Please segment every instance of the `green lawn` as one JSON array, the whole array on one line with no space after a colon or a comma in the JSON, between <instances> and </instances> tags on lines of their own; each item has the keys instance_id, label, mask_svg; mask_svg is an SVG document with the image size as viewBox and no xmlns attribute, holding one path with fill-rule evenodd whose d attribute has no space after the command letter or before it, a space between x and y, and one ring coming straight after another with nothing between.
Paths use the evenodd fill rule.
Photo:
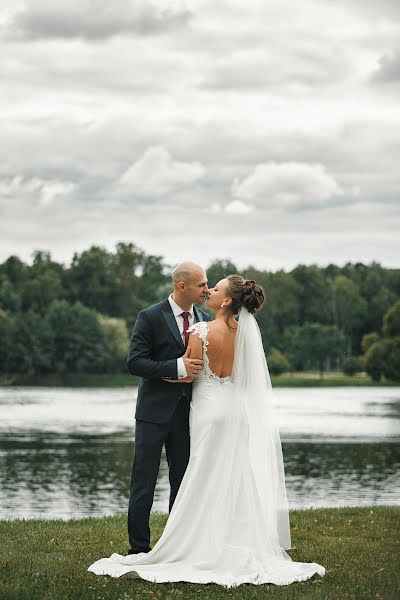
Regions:
<instances>
[{"instance_id":1,"label":"green lawn","mask_svg":"<svg viewBox=\"0 0 400 600\"><path fill-rule=\"evenodd\" d=\"M68 521L0 521L0 600L16 599L33 600L184 600L188 599L217 600L221 599L338 600L350 599L365 600L398 600L400 596L400 507L364 507L350 508L316 509L303 511L291 511L292 548L289 552L294 560L321 563L327 570L325 577L315 576L310 580L285 586L265 585L260 586L246 585L230 589L211 584L203 585L181 583L155 584L140 580L115 579L86 572L87 567L97 559L115 552L125 554L127 550L126 535L126 516L119 516ZM166 521L166 515L154 514L152 518L153 544L160 536Z\"/></svg>"}]
</instances>

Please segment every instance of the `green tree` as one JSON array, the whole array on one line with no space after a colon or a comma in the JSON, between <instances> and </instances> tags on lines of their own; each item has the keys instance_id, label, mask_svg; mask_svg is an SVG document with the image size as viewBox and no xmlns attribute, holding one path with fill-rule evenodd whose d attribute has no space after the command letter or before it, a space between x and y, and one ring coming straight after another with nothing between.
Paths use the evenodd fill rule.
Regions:
<instances>
[{"instance_id":1,"label":"green tree","mask_svg":"<svg viewBox=\"0 0 400 600\"><path fill-rule=\"evenodd\" d=\"M379 381L382 375L391 380L396 381L400 381L400 301L397 301L385 314L383 320L383 326L384 338L368 346L364 359L366 371L374 380Z\"/></svg>"},{"instance_id":2,"label":"green tree","mask_svg":"<svg viewBox=\"0 0 400 600\"><path fill-rule=\"evenodd\" d=\"M138 288L138 296L142 303L142 308L159 301L163 299L163 295L161 293L165 284L170 282L170 277L164 272L165 268L165 265L161 256L150 255L144 257L142 261L142 271Z\"/></svg>"},{"instance_id":3,"label":"green tree","mask_svg":"<svg viewBox=\"0 0 400 600\"><path fill-rule=\"evenodd\" d=\"M386 378L393 381L400 382L400 336L392 338L388 338L383 341L384 346L384 350L385 360L383 368L383 373Z\"/></svg>"},{"instance_id":4,"label":"green tree","mask_svg":"<svg viewBox=\"0 0 400 600\"><path fill-rule=\"evenodd\" d=\"M363 336L361 344L364 355L372 345L376 343L380 339L378 334L376 332L373 332L366 334Z\"/></svg>"},{"instance_id":5,"label":"green tree","mask_svg":"<svg viewBox=\"0 0 400 600\"><path fill-rule=\"evenodd\" d=\"M291 271L292 276L298 285L296 293L298 308L298 324L301 326L307 322L332 323L332 311L331 292L319 267L315 265L308 266L300 265Z\"/></svg>"},{"instance_id":6,"label":"green tree","mask_svg":"<svg viewBox=\"0 0 400 600\"><path fill-rule=\"evenodd\" d=\"M362 350L365 355L385 329L385 340L398 338L397 312L390 313L383 322L385 314L398 301L400 293L400 270L383 268L379 263L373 262L369 265L348 263L342 268L332 264L324 267L300 265L290 272L283 271L271 272L250 266L241 270L229 259L214 261L207 270L210 286L226 275L240 271L245 277L254 279L264 287L266 294L265 307L255 315L261 330L266 351L273 347L288 357L294 357L293 368L316 368L315 360L310 358L310 351L304 348L301 330L295 328L306 324L335 325L347 336L347 351L344 356L358 355ZM10 361L17 367L30 371L47 369L32 356L24 355L24 338L31 341L25 347L34 346L34 341L30 339L31 332L37 330L36 317L26 315L31 311L45 322L53 303L66 300L70 307L77 302L93 311L114 319L125 319L130 331L141 309L166 297L171 292L171 282L168 267L161 256L148 255L132 243L120 242L114 252L95 245L75 256L69 268L53 260L47 250L36 250L32 256L32 264L28 265L15 256L11 256L0 265L0 308L9 315L15 339L22 340L13 347ZM327 369L333 364L340 367L344 358L340 357L326 359ZM109 358L101 356L102 349L98 357L104 368L111 369ZM93 357L92 368L101 369ZM103 351L109 357L106 340ZM79 332L76 332L78 349L80 347ZM36 337L47 335L39 330ZM73 365L79 364L76 356ZM296 351L296 344L302 348ZM292 334L287 333L294 327Z\"/></svg>"},{"instance_id":7,"label":"green tree","mask_svg":"<svg viewBox=\"0 0 400 600\"><path fill-rule=\"evenodd\" d=\"M281 374L290 370L289 362L285 355L276 348L272 347L267 357L267 362L269 371L271 375L277 375Z\"/></svg>"},{"instance_id":8,"label":"green tree","mask_svg":"<svg viewBox=\"0 0 400 600\"><path fill-rule=\"evenodd\" d=\"M264 306L256 315L263 338L264 346L267 351L269 347L274 346L284 354L288 351L283 334L284 329L299 322L299 307L297 293L298 295L299 285L291 274L288 274L281 270L271 274L252 269L245 272L247 276L254 279L263 286L266 298Z\"/></svg>"},{"instance_id":9,"label":"green tree","mask_svg":"<svg viewBox=\"0 0 400 600\"><path fill-rule=\"evenodd\" d=\"M103 331L99 322L96 312L84 306L78 302L71 306L65 301L54 301L48 312L47 320L54 337L54 353L53 360L54 370L59 373L98 373L103 371L106 363L106 342Z\"/></svg>"},{"instance_id":10,"label":"green tree","mask_svg":"<svg viewBox=\"0 0 400 600\"><path fill-rule=\"evenodd\" d=\"M10 361L13 344L14 323L10 314L6 311L0 308L0 372L5 373L11 372L11 361Z\"/></svg>"},{"instance_id":11,"label":"green tree","mask_svg":"<svg viewBox=\"0 0 400 600\"><path fill-rule=\"evenodd\" d=\"M206 269L208 279L208 283L209 287L213 287L222 279L229 275L234 274L242 274L233 262L228 259L222 259L213 261Z\"/></svg>"},{"instance_id":12,"label":"green tree","mask_svg":"<svg viewBox=\"0 0 400 600\"><path fill-rule=\"evenodd\" d=\"M59 299L62 294L62 287L60 279L57 273L49 271L31 277L25 284L22 294L22 308L24 311L33 310L39 314L44 315L52 302L57 299Z\"/></svg>"},{"instance_id":13,"label":"green tree","mask_svg":"<svg viewBox=\"0 0 400 600\"><path fill-rule=\"evenodd\" d=\"M13 373L19 373L25 375L33 375L46 373L52 370L52 359L54 354L53 339L52 332L45 319L31 310L23 314L18 315L15 321L13 329L13 340L9 355L9 370Z\"/></svg>"},{"instance_id":14,"label":"green tree","mask_svg":"<svg viewBox=\"0 0 400 600\"><path fill-rule=\"evenodd\" d=\"M71 303L78 301L88 307L112 316L119 316L118 307L118 298L119 294L118 279L118 275L113 254L109 252L103 247L93 246L80 254L75 253L73 257L70 269L68 270L69 298Z\"/></svg>"},{"instance_id":15,"label":"green tree","mask_svg":"<svg viewBox=\"0 0 400 600\"><path fill-rule=\"evenodd\" d=\"M44 315L52 302L57 299L61 299L64 295L64 267L58 263L53 261L49 252L44 250L35 250L32 255L33 262L31 267L27 270L24 284L21 293L21 307L23 311L33 310L39 314Z\"/></svg>"},{"instance_id":16,"label":"green tree","mask_svg":"<svg viewBox=\"0 0 400 600\"><path fill-rule=\"evenodd\" d=\"M384 336L392 338L400 336L400 299L392 307L388 309L383 319L383 330Z\"/></svg>"},{"instance_id":17,"label":"green tree","mask_svg":"<svg viewBox=\"0 0 400 600\"><path fill-rule=\"evenodd\" d=\"M12 255L1 265L0 270L0 274L5 274L16 289L19 289L23 284L27 276L28 268L16 255Z\"/></svg>"},{"instance_id":18,"label":"green tree","mask_svg":"<svg viewBox=\"0 0 400 600\"><path fill-rule=\"evenodd\" d=\"M103 334L105 347L105 368L106 372L126 372L126 360L129 343L129 336L126 321L122 319L112 318L105 315L98 314L97 317Z\"/></svg>"},{"instance_id":19,"label":"green tree","mask_svg":"<svg viewBox=\"0 0 400 600\"><path fill-rule=\"evenodd\" d=\"M364 280L360 287L360 291L368 304L367 321L367 327L370 331L374 330L376 331L380 330L383 316L389 307L392 306L396 299L396 294L385 285L385 274L383 268L374 268L367 272Z\"/></svg>"},{"instance_id":20,"label":"green tree","mask_svg":"<svg viewBox=\"0 0 400 600\"><path fill-rule=\"evenodd\" d=\"M12 284L10 280L6 274L0 274L0 308L13 312L17 312L20 308L21 304L21 300L19 294L16 292L16 288Z\"/></svg>"},{"instance_id":21,"label":"green tree","mask_svg":"<svg viewBox=\"0 0 400 600\"><path fill-rule=\"evenodd\" d=\"M364 357L364 361L365 369L368 374L375 381L379 381L381 378L384 372L386 356L386 350L385 346L382 341L378 341L371 345L368 349Z\"/></svg>"},{"instance_id":22,"label":"green tree","mask_svg":"<svg viewBox=\"0 0 400 600\"><path fill-rule=\"evenodd\" d=\"M134 322L138 313L144 306L138 296L141 285L142 264L145 254L132 243L118 243L115 259L115 264L116 284L118 287L118 299L115 313L119 316Z\"/></svg>"},{"instance_id":23,"label":"green tree","mask_svg":"<svg viewBox=\"0 0 400 600\"><path fill-rule=\"evenodd\" d=\"M345 360L343 364L343 372L344 374L349 376L353 376L357 373L363 371L363 362L361 358L359 357L352 356L345 359Z\"/></svg>"},{"instance_id":24,"label":"green tree","mask_svg":"<svg viewBox=\"0 0 400 600\"><path fill-rule=\"evenodd\" d=\"M285 330L285 337L287 342L289 359L291 364L297 369L304 370L312 370L317 368L322 376L323 372L331 367L332 363L339 361L343 355L345 344L345 336L335 326L327 325L322 325L318 323L307 323L302 327L290 327Z\"/></svg>"},{"instance_id":25,"label":"green tree","mask_svg":"<svg viewBox=\"0 0 400 600\"><path fill-rule=\"evenodd\" d=\"M361 297L357 285L347 277L341 275L336 277L333 283L334 301L334 316L336 326L346 335L347 343L347 353L349 357L352 353L352 350L356 334L361 328L367 313L367 303L365 299Z\"/></svg>"}]
</instances>

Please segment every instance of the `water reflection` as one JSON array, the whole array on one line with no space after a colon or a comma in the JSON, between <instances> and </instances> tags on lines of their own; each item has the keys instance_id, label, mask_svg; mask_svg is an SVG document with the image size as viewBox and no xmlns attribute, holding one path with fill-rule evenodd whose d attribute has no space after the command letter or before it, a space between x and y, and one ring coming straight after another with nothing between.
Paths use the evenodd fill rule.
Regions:
<instances>
[{"instance_id":1,"label":"water reflection","mask_svg":"<svg viewBox=\"0 0 400 600\"><path fill-rule=\"evenodd\" d=\"M331 443L285 443L283 447L289 500L292 507L329 506L375 504L398 504L400 497L400 445L393 443L349 443L345 444Z\"/></svg>"},{"instance_id":2,"label":"water reflection","mask_svg":"<svg viewBox=\"0 0 400 600\"><path fill-rule=\"evenodd\" d=\"M132 389L106 390L51 390L2 388L0 395L0 517L73 517L122 513L126 514L134 441ZM291 507L328 506L374 504L400 504L400 447L399 443L400 393L399 388L367 390L343 388L338 390L279 390L277 401L280 417L289 501ZM168 505L168 469L163 455L153 509L166 512Z\"/></svg>"},{"instance_id":3,"label":"water reflection","mask_svg":"<svg viewBox=\"0 0 400 600\"><path fill-rule=\"evenodd\" d=\"M24 440L9 435L3 438L0 462L1 517L28 516L64 517L126 513L132 455L134 446L130 440L119 435L92 435L72 434L62 437L56 434L43 434L39 432ZM288 493L291 507L354 505L377 503L397 504L400 496L400 447L392 443L369 444L305 443L283 443ZM168 511L168 474L166 460L163 456L153 510Z\"/></svg>"}]
</instances>

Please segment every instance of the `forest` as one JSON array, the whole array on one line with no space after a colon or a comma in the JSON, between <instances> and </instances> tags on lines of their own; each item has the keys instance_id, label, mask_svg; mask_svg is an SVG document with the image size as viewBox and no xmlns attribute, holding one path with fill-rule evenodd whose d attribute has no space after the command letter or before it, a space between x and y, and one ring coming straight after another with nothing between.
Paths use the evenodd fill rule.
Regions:
<instances>
[{"instance_id":1,"label":"forest","mask_svg":"<svg viewBox=\"0 0 400 600\"><path fill-rule=\"evenodd\" d=\"M68 266L53 260L48 251L36 250L29 265L13 254L0 265L0 374L92 373L121 373L126 371L126 356L132 329L139 311L167 297L171 290L171 275L172 267L162 257L148 254L133 243L118 243L113 252L97 245L75 255ZM341 371L350 374L365 370L377 381L382 375L395 380L399 377L400 307L400 269L383 268L379 263L318 266L300 264L290 271L280 270L272 272L250 266L241 270L228 259L222 259L205 266L210 287L226 275L238 272L261 283L266 293L266 303L257 315L270 371L275 374L290 371Z\"/></svg>"}]
</instances>

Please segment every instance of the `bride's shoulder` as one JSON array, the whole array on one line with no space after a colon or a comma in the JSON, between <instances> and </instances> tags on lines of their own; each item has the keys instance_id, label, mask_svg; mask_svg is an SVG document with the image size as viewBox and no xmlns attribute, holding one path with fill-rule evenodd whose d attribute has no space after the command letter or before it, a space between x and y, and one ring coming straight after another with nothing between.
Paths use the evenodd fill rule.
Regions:
<instances>
[{"instance_id":1,"label":"bride's shoulder","mask_svg":"<svg viewBox=\"0 0 400 600\"><path fill-rule=\"evenodd\" d=\"M190 333L193 333L197 334L200 338L204 339L204 338L207 334L208 331L207 322L203 321L199 321L190 326L187 331Z\"/></svg>"}]
</instances>

